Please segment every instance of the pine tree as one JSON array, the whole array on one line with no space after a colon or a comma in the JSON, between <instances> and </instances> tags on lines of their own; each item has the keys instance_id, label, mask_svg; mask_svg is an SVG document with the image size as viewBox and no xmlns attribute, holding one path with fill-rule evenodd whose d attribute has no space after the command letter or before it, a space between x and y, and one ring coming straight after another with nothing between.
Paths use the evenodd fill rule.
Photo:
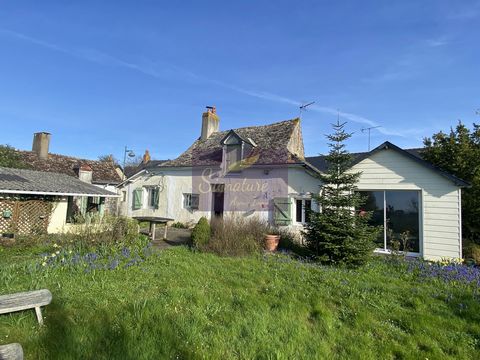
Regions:
<instances>
[{"instance_id":1,"label":"pine tree","mask_svg":"<svg viewBox=\"0 0 480 360\"><path fill-rule=\"evenodd\" d=\"M357 185L361 173L349 171L353 160L345 145L345 141L352 136L344 130L346 123L338 123L332 125L334 131L332 135L327 135L330 151L326 159L328 166L327 172L319 176L323 183L321 194L314 197L321 209L317 212L311 212L304 233L307 245L321 261L351 265L361 265L367 261L375 248L374 241L380 229L370 226L368 222L370 214L360 213L356 211L365 201L364 197L357 191Z\"/></svg>"}]
</instances>

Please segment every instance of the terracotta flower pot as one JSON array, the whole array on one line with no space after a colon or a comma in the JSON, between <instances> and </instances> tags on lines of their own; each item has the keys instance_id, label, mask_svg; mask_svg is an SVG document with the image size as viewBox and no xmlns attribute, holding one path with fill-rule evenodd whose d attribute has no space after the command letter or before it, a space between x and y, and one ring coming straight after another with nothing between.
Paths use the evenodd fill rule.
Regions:
<instances>
[{"instance_id":1,"label":"terracotta flower pot","mask_svg":"<svg viewBox=\"0 0 480 360\"><path fill-rule=\"evenodd\" d=\"M265 249L268 251L272 252L276 250L279 244L280 239L280 235L274 235L269 234L265 235Z\"/></svg>"}]
</instances>

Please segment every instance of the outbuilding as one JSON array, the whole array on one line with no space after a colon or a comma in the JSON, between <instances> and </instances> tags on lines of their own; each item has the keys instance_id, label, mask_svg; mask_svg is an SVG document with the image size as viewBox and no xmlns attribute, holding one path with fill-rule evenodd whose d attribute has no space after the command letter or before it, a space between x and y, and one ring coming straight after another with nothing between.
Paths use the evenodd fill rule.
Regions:
<instances>
[{"instance_id":1,"label":"outbuilding","mask_svg":"<svg viewBox=\"0 0 480 360\"><path fill-rule=\"evenodd\" d=\"M24 235L46 233L57 233L65 231L77 220L82 217L83 221L90 221L95 218L99 218L103 215L105 199L118 197L114 193L83 181L75 177L63 174L31 170L0 167L0 234L13 234Z\"/></svg>"}]
</instances>

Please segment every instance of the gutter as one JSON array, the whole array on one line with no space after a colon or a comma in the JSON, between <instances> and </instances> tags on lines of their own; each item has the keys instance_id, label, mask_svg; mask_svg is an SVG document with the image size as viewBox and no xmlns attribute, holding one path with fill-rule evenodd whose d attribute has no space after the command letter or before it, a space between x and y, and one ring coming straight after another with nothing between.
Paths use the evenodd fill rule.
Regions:
<instances>
[{"instance_id":1,"label":"gutter","mask_svg":"<svg viewBox=\"0 0 480 360\"><path fill-rule=\"evenodd\" d=\"M109 195L105 194L99 194L77 193L71 193L49 192L33 191L11 190L0 190L0 194L11 194L32 195L42 195L63 196L73 196L94 197L120 197L120 195L109 192L110 193Z\"/></svg>"}]
</instances>

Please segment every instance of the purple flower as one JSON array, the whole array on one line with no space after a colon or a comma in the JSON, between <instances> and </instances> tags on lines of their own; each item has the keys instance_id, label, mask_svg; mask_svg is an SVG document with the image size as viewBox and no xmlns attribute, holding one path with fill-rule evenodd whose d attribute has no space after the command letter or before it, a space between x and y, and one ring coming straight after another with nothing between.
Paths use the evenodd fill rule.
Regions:
<instances>
[{"instance_id":1,"label":"purple flower","mask_svg":"<svg viewBox=\"0 0 480 360\"><path fill-rule=\"evenodd\" d=\"M121 252L124 257L127 258L129 257L131 252L130 253L130 249L129 249L125 247L124 247Z\"/></svg>"},{"instance_id":2,"label":"purple flower","mask_svg":"<svg viewBox=\"0 0 480 360\"><path fill-rule=\"evenodd\" d=\"M115 259L109 264L108 268L111 270L113 270L118 267L119 263L120 262L116 259Z\"/></svg>"}]
</instances>

